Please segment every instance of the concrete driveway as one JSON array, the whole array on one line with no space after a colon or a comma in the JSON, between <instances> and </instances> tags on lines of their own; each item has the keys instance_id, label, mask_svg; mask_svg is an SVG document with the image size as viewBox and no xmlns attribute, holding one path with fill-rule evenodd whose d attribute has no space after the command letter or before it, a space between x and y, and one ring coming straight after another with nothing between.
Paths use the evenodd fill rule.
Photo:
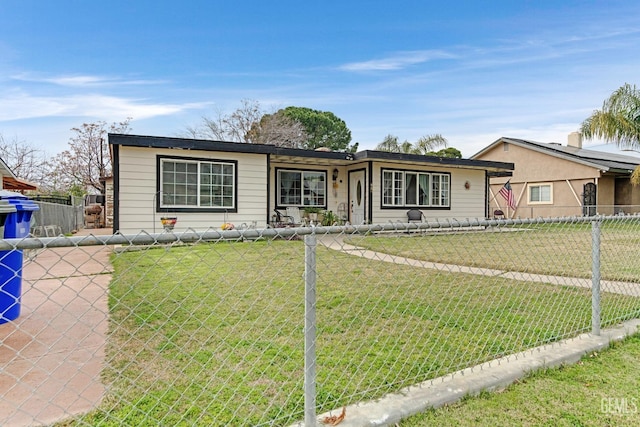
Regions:
<instances>
[{"instance_id":1,"label":"concrete driveway","mask_svg":"<svg viewBox=\"0 0 640 427\"><path fill-rule=\"evenodd\" d=\"M59 248L40 250L33 259L26 251L23 271L21 316L14 320L0 325L0 426L20 426L45 425L89 410L99 404L104 394L100 376L104 361L105 339L108 321L107 291L112 271L109 261L110 247L102 246ZM110 234L108 229L87 229L77 235Z\"/></svg>"}]
</instances>

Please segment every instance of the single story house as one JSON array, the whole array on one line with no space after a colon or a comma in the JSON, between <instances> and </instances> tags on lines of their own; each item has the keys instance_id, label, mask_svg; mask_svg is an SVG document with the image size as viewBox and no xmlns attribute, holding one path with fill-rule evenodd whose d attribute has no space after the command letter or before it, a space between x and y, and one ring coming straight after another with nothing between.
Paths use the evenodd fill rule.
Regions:
<instances>
[{"instance_id":1,"label":"single story house","mask_svg":"<svg viewBox=\"0 0 640 427\"><path fill-rule=\"evenodd\" d=\"M275 211L291 207L329 210L351 224L399 222L407 223L407 210L414 208L420 209L426 218L485 218L488 214L488 178L490 174L511 172L514 164L494 161L446 158L365 150L355 153L296 149L265 145L165 137L110 134L108 138L112 155L113 177L113 230L123 233L152 232L161 231L160 217L177 217L175 231L217 229L225 223L263 228L273 223Z\"/></svg>"},{"instance_id":2,"label":"single story house","mask_svg":"<svg viewBox=\"0 0 640 427\"><path fill-rule=\"evenodd\" d=\"M490 181L490 211L501 210L506 216L523 218L604 215L640 212L640 187L633 186L630 182L630 176L640 162L638 157L592 150L582 148L582 137L577 131L569 134L567 146L556 143L544 143L514 138L502 137L471 157L475 160L479 160L514 163L515 167L512 176L493 176ZM508 207L505 198L499 192L509 182L515 202L515 210Z\"/></svg>"}]
</instances>

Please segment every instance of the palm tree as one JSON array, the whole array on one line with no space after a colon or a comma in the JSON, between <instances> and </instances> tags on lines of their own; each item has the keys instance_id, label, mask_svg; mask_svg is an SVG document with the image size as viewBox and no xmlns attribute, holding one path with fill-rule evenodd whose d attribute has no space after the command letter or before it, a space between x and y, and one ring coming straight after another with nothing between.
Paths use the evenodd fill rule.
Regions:
<instances>
[{"instance_id":1,"label":"palm tree","mask_svg":"<svg viewBox=\"0 0 640 427\"><path fill-rule=\"evenodd\" d=\"M398 137L388 134L383 140L383 141L376 146L375 150L381 151L392 152L400 152L400 149L398 141Z\"/></svg>"},{"instance_id":2,"label":"palm tree","mask_svg":"<svg viewBox=\"0 0 640 427\"><path fill-rule=\"evenodd\" d=\"M621 87L613 92L609 98L604 101L602 109L594 111L592 115L581 124L581 132L586 139L600 138L608 142L615 142L621 149L640 149L640 91L634 86L626 83ZM634 170L630 181L636 185L640 184L640 166Z\"/></svg>"},{"instance_id":3,"label":"palm tree","mask_svg":"<svg viewBox=\"0 0 640 427\"><path fill-rule=\"evenodd\" d=\"M422 137L416 142L415 146L418 153L425 155L434 152L438 148L447 148L449 142L442 135L438 134L434 134L432 135L427 135Z\"/></svg>"},{"instance_id":4,"label":"palm tree","mask_svg":"<svg viewBox=\"0 0 640 427\"><path fill-rule=\"evenodd\" d=\"M447 148L447 140L439 134L429 135L421 137L415 144L405 141L399 144L398 137L388 134L381 143L377 145L375 149L379 151L396 152L396 153L413 154L432 155L436 148L443 147Z\"/></svg>"}]
</instances>

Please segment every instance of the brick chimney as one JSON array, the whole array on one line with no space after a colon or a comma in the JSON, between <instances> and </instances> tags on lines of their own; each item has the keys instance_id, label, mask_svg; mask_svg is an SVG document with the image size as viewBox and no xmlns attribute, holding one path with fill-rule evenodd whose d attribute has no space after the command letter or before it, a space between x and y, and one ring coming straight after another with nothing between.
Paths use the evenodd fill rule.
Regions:
<instances>
[{"instance_id":1,"label":"brick chimney","mask_svg":"<svg viewBox=\"0 0 640 427\"><path fill-rule=\"evenodd\" d=\"M579 149L583 148L582 147L582 137L581 133L577 132L571 132L568 136L568 146L575 147Z\"/></svg>"}]
</instances>

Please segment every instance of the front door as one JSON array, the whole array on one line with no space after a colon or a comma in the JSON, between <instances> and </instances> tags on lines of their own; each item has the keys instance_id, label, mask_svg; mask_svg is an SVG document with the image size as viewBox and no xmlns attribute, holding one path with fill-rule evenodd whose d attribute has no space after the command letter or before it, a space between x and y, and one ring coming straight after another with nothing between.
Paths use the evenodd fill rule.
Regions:
<instances>
[{"instance_id":1,"label":"front door","mask_svg":"<svg viewBox=\"0 0 640 427\"><path fill-rule=\"evenodd\" d=\"M366 199L367 191L365 176L365 170L359 170L349 172L349 219L351 224L358 225L366 223L367 219L367 197Z\"/></svg>"},{"instance_id":2,"label":"front door","mask_svg":"<svg viewBox=\"0 0 640 427\"><path fill-rule=\"evenodd\" d=\"M586 183L583 188L583 216L594 216L596 213L596 185L593 183Z\"/></svg>"}]
</instances>

